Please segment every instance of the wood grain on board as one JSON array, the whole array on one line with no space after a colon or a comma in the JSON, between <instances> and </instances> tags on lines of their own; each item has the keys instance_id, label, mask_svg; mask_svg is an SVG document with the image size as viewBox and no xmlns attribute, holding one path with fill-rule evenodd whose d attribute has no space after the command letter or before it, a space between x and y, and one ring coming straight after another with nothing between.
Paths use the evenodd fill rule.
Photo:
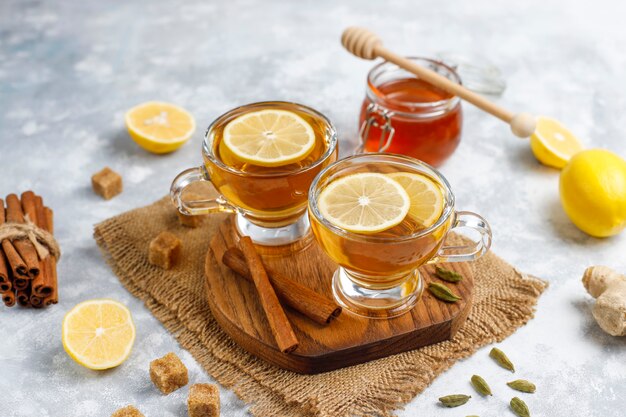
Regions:
<instances>
[{"instance_id":1,"label":"wood grain on board","mask_svg":"<svg viewBox=\"0 0 626 417\"><path fill-rule=\"evenodd\" d=\"M285 311L299 341L298 349L290 353L283 353L278 349L253 284L239 276L221 263L223 252L237 242L238 237L232 222L232 217L228 217L214 235L206 259L205 265L207 298L212 313L225 332L247 351L282 368L308 374L323 372L358 364L452 338L468 316L472 304L473 278L471 269L467 263L455 263L445 264L445 268L461 273L464 278L459 284L447 284L463 299L456 303L445 303L436 299L426 289L415 308L408 313L392 319L369 319L351 314L344 309L343 313L327 325L318 324L288 307ZM310 233L303 239L293 244L280 247L257 247L266 266L311 288L332 299L331 280L337 266L320 248ZM426 285L433 280L439 281L434 275L435 265L427 265L419 268Z\"/></svg>"}]
</instances>

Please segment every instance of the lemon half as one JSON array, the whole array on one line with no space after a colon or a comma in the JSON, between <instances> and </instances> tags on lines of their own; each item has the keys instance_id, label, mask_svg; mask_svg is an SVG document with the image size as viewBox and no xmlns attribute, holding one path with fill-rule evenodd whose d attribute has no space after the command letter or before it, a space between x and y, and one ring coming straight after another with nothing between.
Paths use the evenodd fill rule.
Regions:
<instances>
[{"instance_id":1,"label":"lemon half","mask_svg":"<svg viewBox=\"0 0 626 417\"><path fill-rule=\"evenodd\" d=\"M135 142L144 149L150 152L159 154L171 152L177 149L187 142L194 132L196 127L195 120L189 112L182 108L169 103L159 102L146 102L130 109L125 116L126 125L130 135Z\"/></svg>"},{"instance_id":2,"label":"lemon half","mask_svg":"<svg viewBox=\"0 0 626 417\"><path fill-rule=\"evenodd\" d=\"M323 216L334 225L348 231L366 234L378 233L400 224L407 215L410 208L410 200L409 196L402 186L387 175L376 173L359 173L346 176L331 182L321 193L318 200L319 209Z\"/></svg>"},{"instance_id":3,"label":"lemon half","mask_svg":"<svg viewBox=\"0 0 626 417\"><path fill-rule=\"evenodd\" d=\"M130 312L125 306L114 300L102 299L95 299L80 303L67 313L63 321L62 330L62 338L64 349L73 360L89 369L100 370L112 368L122 364L130 354L135 338L135 329Z\"/></svg>"},{"instance_id":4,"label":"lemon half","mask_svg":"<svg viewBox=\"0 0 626 417\"><path fill-rule=\"evenodd\" d=\"M579 139L561 124L556 120L546 117L538 117L535 132L531 135L530 142L531 148L535 156L542 164L557 168L563 168L574 155L583 150L583 146Z\"/></svg>"},{"instance_id":5,"label":"lemon half","mask_svg":"<svg viewBox=\"0 0 626 417\"><path fill-rule=\"evenodd\" d=\"M223 132L223 141L227 148L240 160L254 165L270 167L282 166L302 160L315 148L315 134L310 124L298 115L290 111L269 109L242 114L228 123Z\"/></svg>"}]
</instances>

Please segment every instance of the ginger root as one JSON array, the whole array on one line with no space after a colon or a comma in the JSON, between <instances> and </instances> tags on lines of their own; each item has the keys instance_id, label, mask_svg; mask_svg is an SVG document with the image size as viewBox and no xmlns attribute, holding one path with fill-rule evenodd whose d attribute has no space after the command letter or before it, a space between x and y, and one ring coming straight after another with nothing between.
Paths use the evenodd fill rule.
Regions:
<instances>
[{"instance_id":1,"label":"ginger root","mask_svg":"<svg viewBox=\"0 0 626 417\"><path fill-rule=\"evenodd\" d=\"M592 311L594 317L601 328L606 332L614 336L626 336L626 275L621 274L605 266L594 266L587 268L582 279L583 284L590 295L597 299Z\"/></svg>"}]
</instances>

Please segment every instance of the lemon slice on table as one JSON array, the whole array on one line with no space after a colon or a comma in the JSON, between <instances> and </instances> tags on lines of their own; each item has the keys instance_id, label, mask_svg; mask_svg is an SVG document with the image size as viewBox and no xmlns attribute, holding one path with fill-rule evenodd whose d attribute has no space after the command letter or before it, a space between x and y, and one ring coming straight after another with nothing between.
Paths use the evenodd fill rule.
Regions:
<instances>
[{"instance_id":1,"label":"lemon slice on table","mask_svg":"<svg viewBox=\"0 0 626 417\"><path fill-rule=\"evenodd\" d=\"M89 369L100 370L112 368L119 365L126 360L130 353L135 339L135 329L130 312L125 306L113 300L101 299L95 299L80 303L67 313L63 321L62 330L62 338L64 349L73 360Z\"/></svg>"},{"instance_id":2,"label":"lemon slice on table","mask_svg":"<svg viewBox=\"0 0 626 417\"><path fill-rule=\"evenodd\" d=\"M560 169L565 166L572 156L583 150L583 146L579 139L557 121L553 119L545 117L538 117L535 131L531 136L530 140L531 148L535 156L542 164Z\"/></svg>"},{"instance_id":3,"label":"lemon slice on table","mask_svg":"<svg viewBox=\"0 0 626 417\"><path fill-rule=\"evenodd\" d=\"M440 187L433 181L424 175L414 173L400 172L388 174L388 176L400 184L405 190L409 196L410 200L410 205L409 214L424 227L428 227L435 223L439 218L443 210L444 200Z\"/></svg>"},{"instance_id":4,"label":"lemon slice on table","mask_svg":"<svg viewBox=\"0 0 626 417\"><path fill-rule=\"evenodd\" d=\"M125 116L126 125L130 135L135 142L144 149L150 152L159 154L171 152L181 147L194 133L196 126L194 118L189 112L182 108L172 104L161 102L146 102L130 109Z\"/></svg>"},{"instance_id":5,"label":"lemon slice on table","mask_svg":"<svg viewBox=\"0 0 626 417\"><path fill-rule=\"evenodd\" d=\"M401 223L409 211L410 205L410 200L409 196L402 186L387 175L376 173L359 173L346 176L336 180L329 184L321 193L318 200L319 209L324 218L334 225L348 231L366 234L372 234L384 231Z\"/></svg>"},{"instance_id":6,"label":"lemon slice on table","mask_svg":"<svg viewBox=\"0 0 626 417\"><path fill-rule=\"evenodd\" d=\"M300 116L290 111L267 109L244 114L229 122L223 133L223 141L227 148L239 159L254 165L270 167L282 166L302 160L312 151L315 145L315 134L311 126Z\"/></svg>"}]
</instances>

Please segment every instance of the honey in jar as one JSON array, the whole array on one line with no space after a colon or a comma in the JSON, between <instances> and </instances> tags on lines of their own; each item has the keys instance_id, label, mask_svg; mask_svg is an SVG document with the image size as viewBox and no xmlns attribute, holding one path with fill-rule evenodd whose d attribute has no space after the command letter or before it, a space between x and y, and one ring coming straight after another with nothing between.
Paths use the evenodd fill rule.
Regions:
<instances>
[{"instance_id":1,"label":"honey in jar","mask_svg":"<svg viewBox=\"0 0 626 417\"><path fill-rule=\"evenodd\" d=\"M366 95L362 105L360 117L362 146L358 151L373 152L387 152L407 155L421 160L435 166L441 165L456 149L461 139L462 123L462 111L459 98L424 81L391 63L382 63L373 68L368 75ZM418 64L426 67L460 84L460 79L453 69L440 62L423 58L409 58Z\"/></svg>"}]
</instances>

